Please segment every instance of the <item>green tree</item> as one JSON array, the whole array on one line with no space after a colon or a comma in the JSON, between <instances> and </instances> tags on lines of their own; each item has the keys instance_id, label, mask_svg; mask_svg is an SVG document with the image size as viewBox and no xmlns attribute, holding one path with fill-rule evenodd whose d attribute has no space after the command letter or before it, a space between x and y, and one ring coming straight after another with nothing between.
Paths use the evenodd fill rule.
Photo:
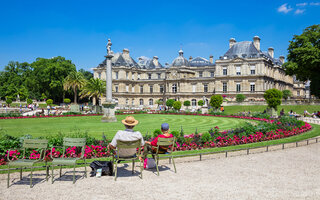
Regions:
<instances>
[{"instance_id":1,"label":"green tree","mask_svg":"<svg viewBox=\"0 0 320 200\"><path fill-rule=\"evenodd\" d=\"M72 72L76 72L76 66L69 60L67 60L63 57L60 56L48 59L44 58L37 58L36 61L31 64L33 71L29 79L34 79L34 81L30 81L30 85L32 86L32 93L36 95L39 100L42 93L46 95L47 98L51 98L55 101L59 101L62 102L64 98L64 79Z\"/></svg>"},{"instance_id":2,"label":"green tree","mask_svg":"<svg viewBox=\"0 0 320 200\"><path fill-rule=\"evenodd\" d=\"M33 103L32 99L28 98L27 100L27 104L32 104Z\"/></svg>"},{"instance_id":3,"label":"green tree","mask_svg":"<svg viewBox=\"0 0 320 200\"><path fill-rule=\"evenodd\" d=\"M188 100L184 101L183 105L187 107L187 110L188 108L191 104L192 103Z\"/></svg>"},{"instance_id":4,"label":"green tree","mask_svg":"<svg viewBox=\"0 0 320 200\"><path fill-rule=\"evenodd\" d=\"M295 75L297 79L301 81L305 81L309 80L311 81L310 86L311 94L316 95L314 96L320 97L320 41L320 25L313 25L305 29L301 35L295 35L289 45L288 50L287 62L283 65L287 75Z\"/></svg>"},{"instance_id":5,"label":"green tree","mask_svg":"<svg viewBox=\"0 0 320 200\"><path fill-rule=\"evenodd\" d=\"M264 97L267 103L269 108L275 108L273 109L277 110L277 106L281 105L282 93L280 90L274 88L272 89L266 90L264 94Z\"/></svg>"},{"instance_id":6,"label":"green tree","mask_svg":"<svg viewBox=\"0 0 320 200\"><path fill-rule=\"evenodd\" d=\"M85 87L86 81L82 73L80 72L73 71L65 78L64 83L64 90L72 89L72 90L74 94L74 103L76 104L77 102L78 90L80 90L84 85Z\"/></svg>"},{"instance_id":7,"label":"green tree","mask_svg":"<svg viewBox=\"0 0 320 200\"><path fill-rule=\"evenodd\" d=\"M93 78L93 73L92 73L89 71L83 70L85 69L80 69L79 72L80 72L85 76L83 77L87 80L91 80L89 79Z\"/></svg>"},{"instance_id":8,"label":"green tree","mask_svg":"<svg viewBox=\"0 0 320 200\"><path fill-rule=\"evenodd\" d=\"M12 103L12 99L11 98L7 98L6 100L6 104L9 105Z\"/></svg>"},{"instance_id":9,"label":"green tree","mask_svg":"<svg viewBox=\"0 0 320 200\"><path fill-rule=\"evenodd\" d=\"M237 94L236 96L236 100L238 103L242 103L246 98L246 96L242 94Z\"/></svg>"},{"instance_id":10,"label":"green tree","mask_svg":"<svg viewBox=\"0 0 320 200\"><path fill-rule=\"evenodd\" d=\"M173 104L173 108L178 111L181 109L182 103L179 101L175 101Z\"/></svg>"},{"instance_id":11,"label":"green tree","mask_svg":"<svg viewBox=\"0 0 320 200\"><path fill-rule=\"evenodd\" d=\"M221 105L223 102L223 97L220 95L215 95L211 96L210 100L210 104L213 108L218 109Z\"/></svg>"},{"instance_id":12,"label":"green tree","mask_svg":"<svg viewBox=\"0 0 320 200\"><path fill-rule=\"evenodd\" d=\"M157 108L158 107L160 106L159 105L163 105L163 101L161 99L158 99L158 101L157 99L155 103L158 105Z\"/></svg>"},{"instance_id":13,"label":"green tree","mask_svg":"<svg viewBox=\"0 0 320 200\"><path fill-rule=\"evenodd\" d=\"M95 98L99 103L99 98L102 97L106 90L106 85L105 81L102 80L97 78L98 79L91 78L86 83L82 89L82 90L80 93L80 98L88 97L91 98Z\"/></svg>"},{"instance_id":14,"label":"green tree","mask_svg":"<svg viewBox=\"0 0 320 200\"><path fill-rule=\"evenodd\" d=\"M65 104L68 104L72 101L68 98L65 98L64 101Z\"/></svg>"},{"instance_id":15,"label":"green tree","mask_svg":"<svg viewBox=\"0 0 320 200\"><path fill-rule=\"evenodd\" d=\"M168 99L166 102L166 106L169 106L167 107L172 108L173 104L175 101L174 99Z\"/></svg>"},{"instance_id":16,"label":"green tree","mask_svg":"<svg viewBox=\"0 0 320 200\"><path fill-rule=\"evenodd\" d=\"M53 100L51 99L47 99L49 100L46 100L47 105L51 105L50 106L53 104Z\"/></svg>"},{"instance_id":17,"label":"green tree","mask_svg":"<svg viewBox=\"0 0 320 200\"><path fill-rule=\"evenodd\" d=\"M199 100L198 103L199 106L203 106L204 104L203 100Z\"/></svg>"},{"instance_id":18,"label":"green tree","mask_svg":"<svg viewBox=\"0 0 320 200\"><path fill-rule=\"evenodd\" d=\"M283 98L286 100L290 97L292 96L292 92L289 90L283 90L282 93Z\"/></svg>"}]
</instances>

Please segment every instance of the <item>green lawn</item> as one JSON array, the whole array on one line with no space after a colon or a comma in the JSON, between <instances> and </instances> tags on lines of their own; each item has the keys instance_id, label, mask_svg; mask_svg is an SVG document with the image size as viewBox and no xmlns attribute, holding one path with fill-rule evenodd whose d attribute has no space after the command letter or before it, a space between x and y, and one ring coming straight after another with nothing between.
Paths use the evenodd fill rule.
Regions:
<instances>
[{"instance_id":1,"label":"green lawn","mask_svg":"<svg viewBox=\"0 0 320 200\"><path fill-rule=\"evenodd\" d=\"M278 107L278 114L280 113L281 109L285 109L285 113L287 113L291 110L299 114L303 114L303 113L305 109L310 113L314 112L315 111L320 111L320 105L282 105ZM250 106L226 106L224 107L226 115L227 114L232 114L246 111L247 113L250 109L251 112L263 112L267 107L268 106L258 105L254 105Z\"/></svg>"},{"instance_id":2,"label":"green lawn","mask_svg":"<svg viewBox=\"0 0 320 200\"><path fill-rule=\"evenodd\" d=\"M101 123L101 116L66 117L56 118L42 118L20 119L12 119L0 120L0 129L10 135L15 136L22 136L28 134L32 135L34 137L44 136L52 134L56 134L59 132L65 133L88 132L88 134L100 139L103 132L111 140L117 131L125 128L120 122L128 115L117 115L118 122L114 123ZM245 123L245 120L242 120L230 118L214 117L198 116L176 115L167 115L145 114L136 114L138 115L133 115L140 123L134 128L144 134L152 132L156 129L160 129L161 124L165 122L169 123L170 129L180 131L182 125L185 134L189 134L194 133L197 128L198 133L206 132L211 128L218 126L222 130L238 127Z\"/></svg>"}]
</instances>

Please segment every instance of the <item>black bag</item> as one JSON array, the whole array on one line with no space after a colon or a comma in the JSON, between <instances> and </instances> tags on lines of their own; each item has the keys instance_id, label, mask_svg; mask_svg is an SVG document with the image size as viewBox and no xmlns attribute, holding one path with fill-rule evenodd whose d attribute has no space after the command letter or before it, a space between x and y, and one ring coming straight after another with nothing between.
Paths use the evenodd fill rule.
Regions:
<instances>
[{"instance_id":1,"label":"black bag","mask_svg":"<svg viewBox=\"0 0 320 200\"><path fill-rule=\"evenodd\" d=\"M96 176L97 171L98 169L102 169L102 175L107 175L112 176L113 174L113 162L111 161L93 161L90 165L90 166L92 170L90 173L91 175L91 177Z\"/></svg>"}]
</instances>

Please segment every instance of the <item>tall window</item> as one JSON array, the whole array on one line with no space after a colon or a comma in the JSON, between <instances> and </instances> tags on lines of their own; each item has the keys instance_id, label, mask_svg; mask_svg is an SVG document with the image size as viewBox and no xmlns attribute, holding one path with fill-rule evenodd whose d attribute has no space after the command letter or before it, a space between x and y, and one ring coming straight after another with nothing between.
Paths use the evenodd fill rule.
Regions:
<instances>
[{"instance_id":1,"label":"tall window","mask_svg":"<svg viewBox=\"0 0 320 200\"><path fill-rule=\"evenodd\" d=\"M223 67L223 75L227 75L227 67Z\"/></svg>"},{"instance_id":2,"label":"tall window","mask_svg":"<svg viewBox=\"0 0 320 200\"><path fill-rule=\"evenodd\" d=\"M251 75L255 74L255 65L251 65L250 68L250 74L253 74Z\"/></svg>"},{"instance_id":3,"label":"tall window","mask_svg":"<svg viewBox=\"0 0 320 200\"><path fill-rule=\"evenodd\" d=\"M197 104L196 100L197 99L192 99L192 106L196 106L196 102Z\"/></svg>"},{"instance_id":4,"label":"tall window","mask_svg":"<svg viewBox=\"0 0 320 200\"><path fill-rule=\"evenodd\" d=\"M255 92L255 83L250 83L250 90L251 92Z\"/></svg>"},{"instance_id":5,"label":"tall window","mask_svg":"<svg viewBox=\"0 0 320 200\"><path fill-rule=\"evenodd\" d=\"M149 105L152 106L153 104L153 99L149 99Z\"/></svg>"},{"instance_id":6,"label":"tall window","mask_svg":"<svg viewBox=\"0 0 320 200\"><path fill-rule=\"evenodd\" d=\"M119 92L118 89L118 85L116 85L115 88L115 92L118 93Z\"/></svg>"},{"instance_id":7,"label":"tall window","mask_svg":"<svg viewBox=\"0 0 320 200\"><path fill-rule=\"evenodd\" d=\"M101 72L98 73L98 78L101 79Z\"/></svg>"},{"instance_id":8,"label":"tall window","mask_svg":"<svg viewBox=\"0 0 320 200\"><path fill-rule=\"evenodd\" d=\"M129 92L129 85L126 85L126 92Z\"/></svg>"},{"instance_id":9,"label":"tall window","mask_svg":"<svg viewBox=\"0 0 320 200\"><path fill-rule=\"evenodd\" d=\"M300 96L300 91L297 91L297 96Z\"/></svg>"},{"instance_id":10,"label":"tall window","mask_svg":"<svg viewBox=\"0 0 320 200\"><path fill-rule=\"evenodd\" d=\"M140 88L140 93L143 93L143 85L141 85Z\"/></svg>"},{"instance_id":11,"label":"tall window","mask_svg":"<svg viewBox=\"0 0 320 200\"><path fill-rule=\"evenodd\" d=\"M132 87L132 93L136 92L135 91L135 87L133 85Z\"/></svg>"},{"instance_id":12,"label":"tall window","mask_svg":"<svg viewBox=\"0 0 320 200\"><path fill-rule=\"evenodd\" d=\"M150 81L151 77L151 74L148 74L148 78Z\"/></svg>"},{"instance_id":13,"label":"tall window","mask_svg":"<svg viewBox=\"0 0 320 200\"><path fill-rule=\"evenodd\" d=\"M241 84L240 83L236 83L236 92L241 92Z\"/></svg>"},{"instance_id":14,"label":"tall window","mask_svg":"<svg viewBox=\"0 0 320 200\"><path fill-rule=\"evenodd\" d=\"M196 91L196 85L194 85L196 84L192 85L192 92L195 93Z\"/></svg>"},{"instance_id":15,"label":"tall window","mask_svg":"<svg viewBox=\"0 0 320 200\"><path fill-rule=\"evenodd\" d=\"M236 75L241 75L241 67L240 66L236 66Z\"/></svg>"},{"instance_id":16,"label":"tall window","mask_svg":"<svg viewBox=\"0 0 320 200\"><path fill-rule=\"evenodd\" d=\"M160 85L160 93L164 93L164 86L162 85Z\"/></svg>"},{"instance_id":17,"label":"tall window","mask_svg":"<svg viewBox=\"0 0 320 200\"><path fill-rule=\"evenodd\" d=\"M154 86L150 85L150 93L153 93L153 87Z\"/></svg>"},{"instance_id":18,"label":"tall window","mask_svg":"<svg viewBox=\"0 0 320 200\"><path fill-rule=\"evenodd\" d=\"M140 80L140 78L141 74L139 73L138 72L137 79Z\"/></svg>"},{"instance_id":19,"label":"tall window","mask_svg":"<svg viewBox=\"0 0 320 200\"><path fill-rule=\"evenodd\" d=\"M202 78L203 76L203 72L199 72L199 77Z\"/></svg>"},{"instance_id":20,"label":"tall window","mask_svg":"<svg viewBox=\"0 0 320 200\"><path fill-rule=\"evenodd\" d=\"M161 79L161 73L158 73L158 79Z\"/></svg>"},{"instance_id":21,"label":"tall window","mask_svg":"<svg viewBox=\"0 0 320 200\"><path fill-rule=\"evenodd\" d=\"M145 104L144 103L143 99L141 99L140 98L139 103L141 106Z\"/></svg>"},{"instance_id":22,"label":"tall window","mask_svg":"<svg viewBox=\"0 0 320 200\"><path fill-rule=\"evenodd\" d=\"M130 104L129 103L129 99L126 99L126 105Z\"/></svg>"},{"instance_id":23,"label":"tall window","mask_svg":"<svg viewBox=\"0 0 320 200\"><path fill-rule=\"evenodd\" d=\"M204 92L207 93L208 91L208 85L206 84L204 84Z\"/></svg>"},{"instance_id":24,"label":"tall window","mask_svg":"<svg viewBox=\"0 0 320 200\"><path fill-rule=\"evenodd\" d=\"M177 93L177 84L172 84L172 93Z\"/></svg>"},{"instance_id":25,"label":"tall window","mask_svg":"<svg viewBox=\"0 0 320 200\"><path fill-rule=\"evenodd\" d=\"M128 74L130 73L126 72L126 79L128 79Z\"/></svg>"},{"instance_id":26,"label":"tall window","mask_svg":"<svg viewBox=\"0 0 320 200\"><path fill-rule=\"evenodd\" d=\"M119 72L115 72L115 77L116 75L115 79L118 80L119 78L118 74L119 76Z\"/></svg>"},{"instance_id":27,"label":"tall window","mask_svg":"<svg viewBox=\"0 0 320 200\"><path fill-rule=\"evenodd\" d=\"M214 77L214 72L210 72L210 76L213 77Z\"/></svg>"},{"instance_id":28,"label":"tall window","mask_svg":"<svg viewBox=\"0 0 320 200\"><path fill-rule=\"evenodd\" d=\"M223 92L226 93L227 91L227 83L223 83Z\"/></svg>"},{"instance_id":29,"label":"tall window","mask_svg":"<svg viewBox=\"0 0 320 200\"><path fill-rule=\"evenodd\" d=\"M132 105L134 105L134 99L132 99Z\"/></svg>"}]
</instances>

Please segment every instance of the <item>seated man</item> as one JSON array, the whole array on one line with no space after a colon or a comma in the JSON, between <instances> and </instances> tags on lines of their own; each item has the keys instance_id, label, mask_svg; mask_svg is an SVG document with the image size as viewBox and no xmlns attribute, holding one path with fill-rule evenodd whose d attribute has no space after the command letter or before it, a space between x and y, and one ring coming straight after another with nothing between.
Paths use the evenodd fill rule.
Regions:
<instances>
[{"instance_id":1,"label":"seated man","mask_svg":"<svg viewBox=\"0 0 320 200\"><path fill-rule=\"evenodd\" d=\"M141 145L142 147L145 143L143 139L143 137L139 131L134 131L133 128L139 123L137 119L136 121L133 116L128 116L121 122L125 125L126 129L124 131L120 130L118 131L112 140L110 144L109 142L108 149L110 150L115 149L117 146L117 140L126 141L134 141L140 139L141 139ZM124 149L120 151L121 155L118 156L122 157L130 157L136 154L136 149L134 148L132 149Z\"/></svg>"},{"instance_id":2,"label":"seated man","mask_svg":"<svg viewBox=\"0 0 320 200\"><path fill-rule=\"evenodd\" d=\"M152 142L147 141L143 152L143 160L148 156L146 155L150 152L154 152L155 154L156 149L153 147L157 147L158 138L172 138L173 136L173 135L169 133L169 124L167 123L163 123L161 126L161 130L162 134L158 135ZM166 151L169 149L166 149L162 148L164 149L159 149L159 152L162 153L168 152Z\"/></svg>"}]
</instances>

